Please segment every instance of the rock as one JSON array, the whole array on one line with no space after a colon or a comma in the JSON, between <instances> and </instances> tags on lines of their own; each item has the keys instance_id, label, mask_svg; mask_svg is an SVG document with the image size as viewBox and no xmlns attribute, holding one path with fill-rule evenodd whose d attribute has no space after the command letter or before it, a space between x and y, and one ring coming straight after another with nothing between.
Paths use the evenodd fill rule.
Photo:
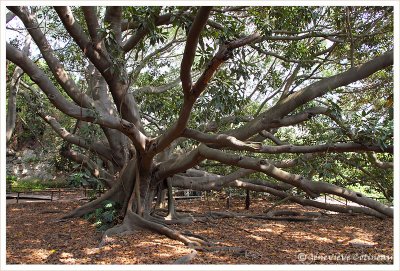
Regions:
<instances>
[{"instance_id":1,"label":"rock","mask_svg":"<svg viewBox=\"0 0 400 271\"><path fill-rule=\"evenodd\" d=\"M22 160L26 162L31 161L37 159L37 157L34 151L34 150L27 149L23 151L21 157L22 155Z\"/></svg>"}]
</instances>

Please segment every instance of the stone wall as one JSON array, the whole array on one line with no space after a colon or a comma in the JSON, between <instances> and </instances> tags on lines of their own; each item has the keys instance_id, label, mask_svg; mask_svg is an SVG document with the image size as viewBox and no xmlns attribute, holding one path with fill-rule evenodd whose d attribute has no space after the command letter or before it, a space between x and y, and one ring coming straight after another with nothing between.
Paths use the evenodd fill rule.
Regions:
<instances>
[{"instance_id":1,"label":"stone wall","mask_svg":"<svg viewBox=\"0 0 400 271\"><path fill-rule=\"evenodd\" d=\"M19 152L7 152L6 161L6 167L7 175L12 175L22 180L27 179L36 178L44 180L50 180L55 176L54 167L51 163L49 158L44 155L37 153L33 150L29 149L24 150Z\"/></svg>"}]
</instances>

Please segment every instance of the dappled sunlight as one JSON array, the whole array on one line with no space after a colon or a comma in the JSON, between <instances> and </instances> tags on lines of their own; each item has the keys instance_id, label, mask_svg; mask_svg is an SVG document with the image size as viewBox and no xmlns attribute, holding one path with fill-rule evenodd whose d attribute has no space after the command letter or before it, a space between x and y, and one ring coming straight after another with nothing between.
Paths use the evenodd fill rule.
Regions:
<instances>
[{"instance_id":1,"label":"dappled sunlight","mask_svg":"<svg viewBox=\"0 0 400 271\"><path fill-rule=\"evenodd\" d=\"M44 261L53 253L52 250L46 249L23 249L22 252L23 253L28 255L34 259L41 261ZM30 263L29 261L28 263Z\"/></svg>"},{"instance_id":2,"label":"dappled sunlight","mask_svg":"<svg viewBox=\"0 0 400 271\"><path fill-rule=\"evenodd\" d=\"M391 220L383 220L362 216L326 215L323 220L312 222L295 222L234 218L213 219L188 225L174 225L170 227L183 233L188 232L201 236L218 246L227 248L221 251L205 252L199 251L193 262L194 264L211 263L220 264L257 263L268 264L279 263L298 264L297 254L307 252L329 254L342 252L351 253L366 252L393 255L392 225ZM100 248L101 233L97 232L95 226L83 219L73 219L60 223L51 222L61 215L50 211L71 209L79 203L54 203L48 204L36 203L24 205L24 213L19 208L14 212L15 207L7 206L7 263L68 264L149 264L172 263L177 259L190 253L191 249L179 242L147 230L138 230L122 236L113 236L111 242ZM195 202L180 202L180 208L192 210L198 208L199 212L208 210L208 207ZM251 207L248 213L260 214L272 204L259 200L256 206ZM282 209L305 210L295 204L288 204L278 207ZM224 201L212 203L210 207L223 209ZM233 201L236 206L235 212L243 211L238 202ZM35 219L42 222L39 231Z\"/></svg>"}]
</instances>

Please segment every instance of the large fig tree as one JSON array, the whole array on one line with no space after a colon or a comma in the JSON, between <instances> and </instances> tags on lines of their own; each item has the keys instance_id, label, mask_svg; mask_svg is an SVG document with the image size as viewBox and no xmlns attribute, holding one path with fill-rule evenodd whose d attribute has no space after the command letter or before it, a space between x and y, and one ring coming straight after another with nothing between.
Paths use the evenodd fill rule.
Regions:
<instances>
[{"instance_id":1,"label":"large fig tree","mask_svg":"<svg viewBox=\"0 0 400 271\"><path fill-rule=\"evenodd\" d=\"M393 11L391 7L114 7L41 7L9 6L8 13L6 59L20 68L16 76L26 90L23 94L35 112L66 142L60 150L61 154L85 167L109 188L104 195L70 212L65 218L82 216L98 208L107 200L118 202L121 207L122 223L106 231L106 235L146 228L197 247L206 245L201 238L182 234L168 227L170 223L190 222L193 217L176 214L171 192L172 187L205 191L222 189L226 187L267 193L299 203L337 212L365 214L380 217L393 217L393 209L360 193L344 188L351 167L356 171L363 167L375 171L368 178L391 197L393 139L392 118ZM314 200L322 194L336 195L358 204L345 206L325 203ZM155 208L168 191L168 214L162 217ZM31 41L31 54L22 49L26 31ZM75 121L73 126L65 127L66 119ZM16 78L12 75L10 84L14 86ZM96 136L86 137L88 129Z\"/></svg>"}]
</instances>

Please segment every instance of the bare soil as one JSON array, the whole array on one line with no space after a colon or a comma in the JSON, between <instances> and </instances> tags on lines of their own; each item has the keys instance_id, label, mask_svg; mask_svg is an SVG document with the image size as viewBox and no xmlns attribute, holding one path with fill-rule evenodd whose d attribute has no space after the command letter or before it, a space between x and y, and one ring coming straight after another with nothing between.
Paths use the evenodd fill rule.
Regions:
<instances>
[{"instance_id":1,"label":"bare soil","mask_svg":"<svg viewBox=\"0 0 400 271\"><path fill-rule=\"evenodd\" d=\"M174 229L185 231L200 235L221 246L239 247L245 250L229 250L209 252L201 252L192 260L191 264L393 264L393 219L383 220L362 215L326 214L319 221L305 222L271 221L246 218L232 218L212 219L205 222L197 222L190 225L175 225ZM66 222L55 222L62 215L80 205L82 201L62 201L7 204L7 225L6 252L8 264L171 264L177 259L191 252L189 248L179 242L145 230L137 231L127 235L114 237L112 242L98 249L102 234L96 230L95 226L82 218L72 219ZM176 201L178 209L189 210L198 214L210 211L226 211L226 200L197 200ZM259 215L274 203L269 200L259 199L253 201L249 211L243 210L244 200L235 199L229 211L242 212ZM285 204L276 208L303 211L319 211L311 207L304 207L294 204Z\"/></svg>"}]
</instances>

